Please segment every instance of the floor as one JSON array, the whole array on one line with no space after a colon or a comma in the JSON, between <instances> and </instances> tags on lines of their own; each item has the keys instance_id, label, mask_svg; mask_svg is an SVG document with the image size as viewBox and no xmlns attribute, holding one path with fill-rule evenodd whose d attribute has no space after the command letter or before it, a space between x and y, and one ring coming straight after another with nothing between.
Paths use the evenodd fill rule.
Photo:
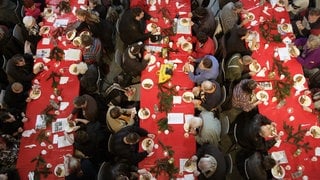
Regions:
<instances>
[{"instance_id":1,"label":"floor","mask_svg":"<svg viewBox=\"0 0 320 180\"><path fill-rule=\"evenodd\" d=\"M102 89L105 89L113 83L114 78L120 74L121 72L121 67L114 61L115 57L114 53L112 54L107 55L109 56L104 56L104 60L109 66L109 68L110 72L105 77L103 81ZM227 175L227 180L232 180L236 179L240 180L243 179L238 172L236 167L235 164L235 156L239 149L239 148L230 153L233 160L233 165L234 163L232 174ZM226 152L232 144L230 137L226 135L221 138L221 151ZM209 8L214 14L220 13L219 12L218 0L212 0L214 1L210 1ZM222 116L228 115L230 122L232 122L234 118L234 114L236 114L231 110L223 112L219 115Z\"/></svg>"}]
</instances>

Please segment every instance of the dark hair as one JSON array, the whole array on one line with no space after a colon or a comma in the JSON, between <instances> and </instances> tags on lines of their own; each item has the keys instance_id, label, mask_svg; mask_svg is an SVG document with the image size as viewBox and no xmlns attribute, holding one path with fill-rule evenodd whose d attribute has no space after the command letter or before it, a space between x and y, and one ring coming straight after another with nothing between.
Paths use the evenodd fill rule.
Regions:
<instances>
[{"instance_id":1,"label":"dark hair","mask_svg":"<svg viewBox=\"0 0 320 180\"><path fill-rule=\"evenodd\" d=\"M118 107L117 106L113 107L110 111L110 115L112 118L116 118L120 117L121 113L121 109Z\"/></svg>"},{"instance_id":2,"label":"dark hair","mask_svg":"<svg viewBox=\"0 0 320 180\"><path fill-rule=\"evenodd\" d=\"M262 165L266 170L268 170L272 168L276 165L276 161L269 155L268 156L264 156L263 158Z\"/></svg>"},{"instance_id":3,"label":"dark hair","mask_svg":"<svg viewBox=\"0 0 320 180\"><path fill-rule=\"evenodd\" d=\"M89 46L93 44L93 37L89 35L84 34L82 35L81 36L81 44L84 46Z\"/></svg>"},{"instance_id":4,"label":"dark hair","mask_svg":"<svg viewBox=\"0 0 320 180\"><path fill-rule=\"evenodd\" d=\"M208 10L207 9L202 7L199 7L195 9L192 13L193 16L198 18L201 19L207 16L208 14Z\"/></svg>"},{"instance_id":5,"label":"dark hair","mask_svg":"<svg viewBox=\"0 0 320 180\"><path fill-rule=\"evenodd\" d=\"M35 4L33 0L24 0L23 3L25 8L30 8Z\"/></svg>"},{"instance_id":6,"label":"dark hair","mask_svg":"<svg viewBox=\"0 0 320 180\"><path fill-rule=\"evenodd\" d=\"M309 13L309 15L318 16L320 15L320 9L318 8L310 8Z\"/></svg>"},{"instance_id":7,"label":"dark hair","mask_svg":"<svg viewBox=\"0 0 320 180\"><path fill-rule=\"evenodd\" d=\"M73 102L75 105L80 106L84 104L85 104L85 103L87 99L86 100L85 96L79 96L75 98Z\"/></svg>"},{"instance_id":8,"label":"dark hair","mask_svg":"<svg viewBox=\"0 0 320 180\"><path fill-rule=\"evenodd\" d=\"M239 37L245 36L248 31L249 30L243 27L239 27L241 28L237 28L237 33Z\"/></svg>"},{"instance_id":9,"label":"dark hair","mask_svg":"<svg viewBox=\"0 0 320 180\"><path fill-rule=\"evenodd\" d=\"M139 7L134 7L136 8L132 8L131 10L133 17L136 17L140 15L142 11L143 13L143 10Z\"/></svg>"},{"instance_id":10,"label":"dark hair","mask_svg":"<svg viewBox=\"0 0 320 180\"><path fill-rule=\"evenodd\" d=\"M89 141L89 136L87 132L83 130L78 130L77 132L76 130L75 141L76 142L80 144L83 144Z\"/></svg>"},{"instance_id":11,"label":"dark hair","mask_svg":"<svg viewBox=\"0 0 320 180\"><path fill-rule=\"evenodd\" d=\"M24 59L23 55L19 54L14 55L11 59L14 63L14 64L18 64L20 62L24 60Z\"/></svg>"},{"instance_id":12,"label":"dark hair","mask_svg":"<svg viewBox=\"0 0 320 180\"><path fill-rule=\"evenodd\" d=\"M210 59L206 57L203 59L202 58L202 63L205 68L211 68L213 64L212 63L211 59Z\"/></svg>"},{"instance_id":13,"label":"dark hair","mask_svg":"<svg viewBox=\"0 0 320 180\"><path fill-rule=\"evenodd\" d=\"M251 79L247 80L246 81L246 82L242 84L241 89L246 92L251 94L253 91L257 86L258 85L257 82Z\"/></svg>"},{"instance_id":14,"label":"dark hair","mask_svg":"<svg viewBox=\"0 0 320 180\"><path fill-rule=\"evenodd\" d=\"M130 132L127 136L126 134L126 141L129 143L133 143L131 144L137 143L140 138L140 135L134 132L131 133Z\"/></svg>"},{"instance_id":15,"label":"dark hair","mask_svg":"<svg viewBox=\"0 0 320 180\"><path fill-rule=\"evenodd\" d=\"M207 34L201 31L199 32L198 32L196 36L199 42L203 44L204 43L208 40L208 38Z\"/></svg>"},{"instance_id":16,"label":"dark hair","mask_svg":"<svg viewBox=\"0 0 320 180\"><path fill-rule=\"evenodd\" d=\"M0 122L2 123L6 121L6 120L10 118L9 113L5 111L1 110L3 111L0 111Z\"/></svg>"}]
</instances>

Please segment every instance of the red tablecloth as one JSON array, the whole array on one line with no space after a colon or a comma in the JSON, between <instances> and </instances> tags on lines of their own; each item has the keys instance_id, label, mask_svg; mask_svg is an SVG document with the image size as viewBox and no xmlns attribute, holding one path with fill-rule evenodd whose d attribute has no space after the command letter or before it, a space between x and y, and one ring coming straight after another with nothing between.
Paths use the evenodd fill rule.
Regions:
<instances>
[{"instance_id":1,"label":"red tablecloth","mask_svg":"<svg viewBox=\"0 0 320 180\"><path fill-rule=\"evenodd\" d=\"M157 96L159 91L158 86L158 78L157 71L160 69L157 66L149 72L149 65L142 73L141 80L148 78L153 80L154 86L150 89L145 89L141 88L141 102L140 104L141 108L146 107L150 109L151 115L148 119L140 120L140 126L146 129L151 133L156 134L155 143L158 144L160 140L165 146L172 146L173 151L175 152L174 156L174 164L178 169L180 166L180 159L189 159L196 151L195 139L191 136L186 138L184 134L183 124L170 125L174 130L168 134L158 131L157 121L162 118L167 116L165 112L154 112L154 105L158 106L159 100ZM182 36L186 38L191 36L191 34L178 34L174 36L171 36L169 40L173 42L173 49L177 49L179 52L169 52L168 60L172 60L179 59L183 61L183 63L177 63L177 67L173 72L172 78L169 82L174 86L181 86L177 96L181 96L185 92L191 90L194 84L184 72L182 72L182 68L185 62L187 62L188 53L183 51L178 47L176 45L177 40ZM180 4L186 4L181 9L177 9L176 5L176 1L170 1L166 4L165 0L161 0L160 6L156 0L156 11L149 11L150 5L146 5L144 1L131 0L131 6L140 6L153 17L157 17L160 21L156 24L161 27L161 29L170 27L170 24L165 24L160 11L167 9L170 14L170 18L173 19L179 11L190 12L190 1L179 1ZM149 169L154 166L156 160L164 157L164 152L160 145L159 148L154 150L155 153L151 156L139 163L139 168L145 168ZM175 104L171 112L175 113L194 114L194 104L182 102L181 104ZM156 61L162 64L164 63L164 59L162 58L160 53L155 53ZM163 173L156 179L161 180L166 180L170 177ZM189 174L186 172L182 173L178 173L176 177L183 178L183 174ZM164 47L167 45L161 44L151 44L151 45ZM187 14L186 14L180 17L187 17ZM154 120L152 115L157 117Z\"/></svg>"},{"instance_id":2,"label":"red tablecloth","mask_svg":"<svg viewBox=\"0 0 320 180\"><path fill-rule=\"evenodd\" d=\"M69 106L64 110L59 112L56 118L66 118L71 112L73 108L73 101L74 97L78 96L80 87L78 77L69 73L69 66L74 63L76 63L81 60L81 53L78 61L67 61L63 60L58 64L54 59L47 63L41 58L36 58L36 62L43 62L49 69L45 70L37 75L34 80L38 80L40 84L41 96L37 99L31 101L27 106L26 115L29 120L24 125L24 130L30 130L35 128L36 118L49 104L50 96L54 94L52 86L52 79L48 78L52 72L57 73L69 78L66 84L58 84L57 88L61 91L62 102L69 102ZM38 129L37 132L29 137L21 137L20 149L17 164L17 168L20 175L21 179L28 179L28 173L35 170L36 162L31 162L31 160L40 154L42 150L46 150L48 153L42 156L46 162L52 165L50 169L51 173L47 178L41 175L41 179L58 179L53 172L56 165L63 163L63 155L70 153L71 155L73 152L73 146L69 146L62 148L58 148L57 144L52 144L45 142L47 146L40 146L40 143L36 140L40 131ZM70 48L77 49L70 42L66 41L66 37L62 36L60 41L57 40L58 47L64 50L68 50ZM68 19L69 23L74 22L77 18L71 13L62 15L58 15L57 19ZM42 44L42 40L39 41L37 49L44 49L48 48L51 49L55 46L51 38L50 44L46 45ZM51 37L50 33L55 29L52 23L44 21L44 25L51 27L49 35L43 35L43 37ZM78 1L70 0L71 7L79 7ZM49 1L46 3L54 7L58 2L56 1ZM34 144L37 146L31 149L24 146ZM52 132L48 139L52 142L54 133L53 135ZM51 124L46 129L47 132L51 132ZM63 136L63 132L57 132L58 136ZM52 145L54 149L49 149L47 145ZM59 83L60 77L55 79ZM58 102L56 95L54 101Z\"/></svg>"},{"instance_id":3,"label":"red tablecloth","mask_svg":"<svg viewBox=\"0 0 320 180\"><path fill-rule=\"evenodd\" d=\"M289 125L294 127L294 133L298 130L299 125L302 125L302 129L306 129L309 130L311 126L318 125L317 116L309 112L303 110L303 108L298 101L298 97L304 93L303 90L299 95L295 96L296 90L295 88L291 88L291 94L286 100L286 104L278 110L277 107L278 102L272 102L272 98L274 95L275 90L267 90L269 97L267 105L261 104L258 108L260 113L277 123L277 132L285 132L281 139L282 141L279 147L273 147L269 152L285 151L288 161L288 163L281 164L286 170L284 179L294 179L292 173L296 172L299 165L304 165L303 175L297 178L301 180L303 176L308 176L310 180L319 179L316 172L319 172L318 161L312 161L311 159L315 160L315 148L320 146L320 141L310 136L305 136L302 142L309 142L312 149L307 152L302 149L302 154L294 158L293 154L298 148L294 145L285 141L288 135L283 128L284 121ZM269 61L271 70L273 62L275 48L285 47L285 43L277 43L273 42L269 43L269 47L265 49L264 46L267 42L261 35L261 31L259 29L260 17L264 17L265 20L275 18L279 24L282 18L284 19L284 23L290 23L288 12L285 11L279 12L272 8L271 4L267 2L263 5L257 8L257 1L242 0L245 9L249 9L255 16L255 20L258 21L258 25L254 26L248 24L247 27L260 33L260 48L256 51L254 51L252 56L256 59L262 67L267 67L266 62ZM296 74L304 74L301 65L297 62L295 58L291 57L291 61L283 62L283 66L287 66L292 77ZM252 76L257 81L274 81L268 78L270 70L266 70L265 77ZM288 37L292 39L292 33L282 34L282 38ZM263 12L265 7L269 7L267 11L270 15L270 16ZM289 113L287 108L293 108L293 112ZM290 115L294 117L293 121L289 120ZM280 75L276 75L275 79L278 80ZM307 88L307 82L303 85ZM277 4L275 8L279 7ZM275 58L279 60L279 57Z\"/></svg>"}]
</instances>

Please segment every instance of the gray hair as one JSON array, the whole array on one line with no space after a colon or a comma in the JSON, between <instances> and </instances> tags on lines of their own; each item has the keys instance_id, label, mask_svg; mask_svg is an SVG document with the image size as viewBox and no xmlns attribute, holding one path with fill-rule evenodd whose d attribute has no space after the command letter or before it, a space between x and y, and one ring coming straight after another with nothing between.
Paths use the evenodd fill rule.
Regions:
<instances>
[{"instance_id":1,"label":"gray hair","mask_svg":"<svg viewBox=\"0 0 320 180\"><path fill-rule=\"evenodd\" d=\"M198 167L206 178L210 177L211 176L215 173L217 166L217 162L215 158L213 156L206 154L205 156L200 159L198 163Z\"/></svg>"},{"instance_id":2,"label":"gray hair","mask_svg":"<svg viewBox=\"0 0 320 180\"><path fill-rule=\"evenodd\" d=\"M215 89L215 84L212 82L208 80L206 80L201 83L201 88L205 91L209 91L213 89L214 87Z\"/></svg>"},{"instance_id":3,"label":"gray hair","mask_svg":"<svg viewBox=\"0 0 320 180\"><path fill-rule=\"evenodd\" d=\"M313 34L309 35L307 42L307 48L311 50L316 49L320 46L320 37L315 35L311 35Z\"/></svg>"}]
</instances>

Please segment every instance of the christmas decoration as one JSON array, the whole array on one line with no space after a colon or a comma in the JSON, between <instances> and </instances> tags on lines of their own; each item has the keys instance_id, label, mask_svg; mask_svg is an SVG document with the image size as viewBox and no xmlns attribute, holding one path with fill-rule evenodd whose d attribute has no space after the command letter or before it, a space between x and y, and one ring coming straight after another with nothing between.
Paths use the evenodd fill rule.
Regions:
<instances>
[{"instance_id":1,"label":"christmas decoration","mask_svg":"<svg viewBox=\"0 0 320 180\"><path fill-rule=\"evenodd\" d=\"M34 173L34 180L40 180L41 178L40 179L41 174L45 176L43 177L47 178L48 175L52 173L46 165L46 162L40 153L39 155L32 159L31 162L36 162Z\"/></svg>"},{"instance_id":2,"label":"christmas decoration","mask_svg":"<svg viewBox=\"0 0 320 180\"><path fill-rule=\"evenodd\" d=\"M295 145L297 148L298 149L304 149L307 154L309 149L310 150L311 150L310 143L308 142L303 142L305 135L308 130L304 129L301 128L301 123L299 126L297 132L294 132L294 130L293 126L287 125L285 121L284 122L283 127L285 131L288 135L286 139L286 141L287 143Z\"/></svg>"},{"instance_id":3,"label":"christmas decoration","mask_svg":"<svg viewBox=\"0 0 320 180\"><path fill-rule=\"evenodd\" d=\"M165 112L167 113L171 111L172 110L173 102L173 96L176 95L177 95L176 87L171 85L170 87L171 82L167 83L164 83L158 84L158 89L160 90L158 94L159 102L159 111L161 112Z\"/></svg>"},{"instance_id":4,"label":"christmas decoration","mask_svg":"<svg viewBox=\"0 0 320 180\"><path fill-rule=\"evenodd\" d=\"M277 24L278 26L278 24L277 20L273 17L271 20L267 20L263 22L259 25L259 27L262 37L268 42L266 43L273 42L282 42L281 35L278 31Z\"/></svg>"},{"instance_id":5,"label":"christmas decoration","mask_svg":"<svg viewBox=\"0 0 320 180\"><path fill-rule=\"evenodd\" d=\"M163 131L168 130L171 132L173 131L173 128L172 127L168 125L168 120L165 116L164 118L161 118L160 121L159 119L157 123L159 131Z\"/></svg>"},{"instance_id":6,"label":"christmas decoration","mask_svg":"<svg viewBox=\"0 0 320 180\"><path fill-rule=\"evenodd\" d=\"M61 76L61 75L55 72L52 72L48 78L45 80L49 81L47 80L52 79L52 83L51 87L54 88L54 91L56 87L57 88L59 82L56 80L56 77L60 78Z\"/></svg>"},{"instance_id":7,"label":"christmas decoration","mask_svg":"<svg viewBox=\"0 0 320 180\"><path fill-rule=\"evenodd\" d=\"M46 131L47 130L41 130L38 135L36 139L36 140L40 143L45 141L51 144L52 143L49 139L49 137Z\"/></svg>"}]
</instances>

